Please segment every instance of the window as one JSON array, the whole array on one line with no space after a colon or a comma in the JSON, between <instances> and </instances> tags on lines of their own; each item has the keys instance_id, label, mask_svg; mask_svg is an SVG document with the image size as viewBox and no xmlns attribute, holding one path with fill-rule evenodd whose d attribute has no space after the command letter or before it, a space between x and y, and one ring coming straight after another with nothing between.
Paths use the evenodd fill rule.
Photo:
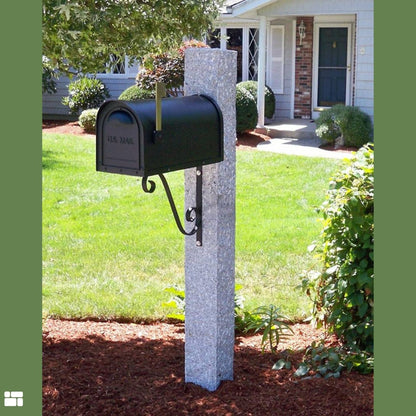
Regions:
<instances>
[{"instance_id":1,"label":"window","mask_svg":"<svg viewBox=\"0 0 416 416\"><path fill-rule=\"evenodd\" d=\"M138 63L133 61L133 65L129 65L129 61L128 57L121 58L114 54L111 54L106 70L99 73L107 76L116 76L135 77L138 72Z\"/></svg>"},{"instance_id":2,"label":"window","mask_svg":"<svg viewBox=\"0 0 416 416\"><path fill-rule=\"evenodd\" d=\"M246 26L248 27L223 27L220 29L216 29L207 37L207 44L212 48L220 48L237 51L237 82L249 80L257 80L258 70L258 51L259 33L258 28Z\"/></svg>"},{"instance_id":3,"label":"window","mask_svg":"<svg viewBox=\"0 0 416 416\"><path fill-rule=\"evenodd\" d=\"M242 65L243 57L243 29L239 28L228 28L227 31L227 50L233 50L237 51L237 82L241 82L243 79L243 63Z\"/></svg>"},{"instance_id":4,"label":"window","mask_svg":"<svg viewBox=\"0 0 416 416\"><path fill-rule=\"evenodd\" d=\"M213 31L207 38L207 43L210 47L215 48L229 49L237 51L237 82L249 80L258 80L259 35L259 29L252 24L241 27L237 27L229 25L229 27L224 26ZM266 82L276 94L283 94L284 66L284 25L270 25L268 29L268 37L266 57Z\"/></svg>"},{"instance_id":5,"label":"window","mask_svg":"<svg viewBox=\"0 0 416 416\"><path fill-rule=\"evenodd\" d=\"M248 42L248 80L257 80L258 76L258 63L259 41L259 30L256 28L250 28L248 32L248 37L249 35Z\"/></svg>"}]
</instances>

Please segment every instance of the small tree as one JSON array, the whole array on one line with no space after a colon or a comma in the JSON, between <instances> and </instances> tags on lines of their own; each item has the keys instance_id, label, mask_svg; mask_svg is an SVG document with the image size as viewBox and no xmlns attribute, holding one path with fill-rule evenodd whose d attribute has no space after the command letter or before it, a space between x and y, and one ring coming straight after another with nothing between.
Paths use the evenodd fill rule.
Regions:
<instances>
[{"instance_id":1,"label":"small tree","mask_svg":"<svg viewBox=\"0 0 416 416\"><path fill-rule=\"evenodd\" d=\"M202 42L194 40L183 42L180 48L161 54L151 54L146 56L142 63L142 68L139 72L136 78L136 84L141 89L151 91L155 90L156 82L160 82L165 84L167 91L170 96L179 96L183 94L184 74L184 68L185 50L190 47L197 48L209 48L209 46Z\"/></svg>"},{"instance_id":2,"label":"small tree","mask_svg":"<svg viewBox=\"0 0 416 416\"><path fill-rule=\"evenodd\" d=\"M129 56L132 60L141 58L147 54L171 50L180 45L184 36L200 38L207 32L218 15L223 0L174 0L154 1L124 0L42 0L42 53L50 59L53 67L64 73L97 73L106 70L110 55L114 55L124 60L125 56Z\"/></svg>"}]
</instances>

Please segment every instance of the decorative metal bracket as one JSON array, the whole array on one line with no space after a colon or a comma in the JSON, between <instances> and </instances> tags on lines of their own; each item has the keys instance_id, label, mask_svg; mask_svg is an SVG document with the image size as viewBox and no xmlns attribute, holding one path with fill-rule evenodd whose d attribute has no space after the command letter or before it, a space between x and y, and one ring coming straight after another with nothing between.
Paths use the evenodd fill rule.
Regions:
<instances>
[{"instance_id":1,"label":"decorative metal bracket","mask_svg":"<svg viewBox=\"0 0 416 416\"><path fill-rule=\"evenodd\" d=\"M158 174L161 180L165 190L177 227L182 234L190 236L196 234L196 246L202 246L202 166L196 167L196 206L188 208L185 214L185 218L187 222L194 223L194 226L192 230L187 232L181 223L173 198L169 186L165 177L163 174ZM154 181L148 179L148 175L142 178L142 188L145 193L152 193L156 190L156 185Z\"/></svg>"}]
</instances>

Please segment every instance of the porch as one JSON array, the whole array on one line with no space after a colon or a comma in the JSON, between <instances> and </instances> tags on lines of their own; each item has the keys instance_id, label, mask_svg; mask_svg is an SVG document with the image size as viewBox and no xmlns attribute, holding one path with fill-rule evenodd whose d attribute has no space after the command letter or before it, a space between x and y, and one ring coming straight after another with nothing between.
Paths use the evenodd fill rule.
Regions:
<instances>
[{"instance_id":1,"label":"porch","mask_svg":"<svg viewBox=\"0 0 416 416\"><path fill-rule=\"evenodd\" d=\"M302 156L317 157L334 158L339 159L350 158L352 155L351 151L344 151L340 149L336 151L320 148L322 143L321 139L317 136L315 131L316 127L314 120L304 119L287 119L282 118L275 119L265 124L265 127L256 129L257 132L267 134L271 139L257 144L257 150L276 153L297 155Z\"/></svg>"}]
</instances>

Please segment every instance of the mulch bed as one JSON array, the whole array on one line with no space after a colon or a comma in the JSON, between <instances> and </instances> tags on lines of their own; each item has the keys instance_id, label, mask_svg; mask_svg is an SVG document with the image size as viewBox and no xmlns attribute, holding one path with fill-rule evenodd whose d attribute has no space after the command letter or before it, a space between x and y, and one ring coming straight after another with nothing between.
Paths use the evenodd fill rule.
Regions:
<instances>
[{"instance_id":1,"label":"mulch bed","mask_svg":"<svg viewBox=\"0 0 416 416\"><path fill-rule=\"evenodd\" d=\"M250 416L366 416L373 415L373 375L363 375L344 372L339 379L299 379L293 375L294 370L272 370L272 366L290 348L293 352L292 361L295 368L302 360L304 351L313 341L322 338L324 334L306 323L293 325L294 335L280 343L277 354L261 353L261 335L237 336L235 344L234 371L234 381L224 381L215 392L210 392L196 385L184 382L184 325L164 322L145 324L106 322L84 322L47 319L44 323L43 344L43 416L177 416L181 415ZM65 134L87 135L77 122L59 121L44 121L42 127L44 131ZM259 133L251 132L238 137L237 148L241 150L251 149L261 141L268 140L268 136ZM326 342L332 345L338 341L330 337Z\"/></svg>"},{"instance_id":2,"label":"mulch bed","mask_svg":"<svg viewBox=\"0 0 416 416\"><path fill-rule=\"evenodd\" d=\"M323 333L306 324L295 324L293 328L295 335L280 343L278 354L261 353L261 335L237 336L235 344L234 371L234 381L224 381L215 392L210 392L194 384L184 382L184 325L161 322L142 324L107 322L83 322L47 319L44 324L43 347L43 416L62 415L110 415L155 416L178 415L223 415L266 416L270 415L301 416L360 416L373 415L373 376L344 372L339 379L299 379L293 375L294 370L272 370L273 365L288 348L294 351L293 362L298 364L302 359L304 350L312 341L321 338ZM327 342L332 344L337 341L330 338Z\"/></svg>"},{"instance_id":3,"label":"mulch bed","mask_svg":"<svg viewBox=\"0 0 416 416\"><path fill-rule=\"evenodd\" d=\"M55 133L80 135L89 137L93 137L96 135L87 133L79 126L78 121L58 120L43 120L42 125L42 130L46 132ZM236 144L238 150L251 150L256 147L260 143L271 139L269 136L260 132L254 131L248 131L238 135ZM344 146L336 147L332 144L321 144L320 148L325 150L334 151L357 151L357 148Z\"/></svg>"}]
</instances>

